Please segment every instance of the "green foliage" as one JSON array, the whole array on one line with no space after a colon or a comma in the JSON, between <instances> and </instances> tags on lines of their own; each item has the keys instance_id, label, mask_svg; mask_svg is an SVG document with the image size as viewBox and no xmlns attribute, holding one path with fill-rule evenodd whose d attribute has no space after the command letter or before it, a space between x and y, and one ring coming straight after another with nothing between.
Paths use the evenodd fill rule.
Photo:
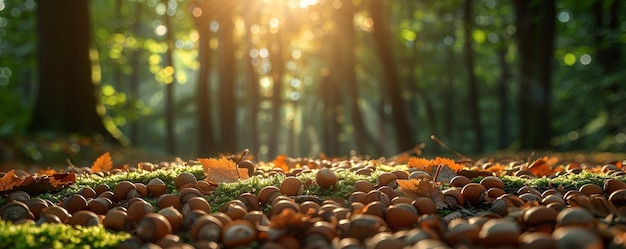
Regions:
<instances>
[{"instance_id":1,"label":"green foliage","mask_svg":"<svg viewBox=\"0 0 626 249\"><path fill-rule=\"evenodd\" d=\"M131 234L123 233L113 233L109 232L102 226L85 227L81 226L73 226L62 224L52 224L46 223L39 225L31 224L27 223L23 224L14 224L9 221L0 220L0 248L81 248L85 249L92 248L115 248L123 241L129 238Z\"/></svg>"}]
</instances>

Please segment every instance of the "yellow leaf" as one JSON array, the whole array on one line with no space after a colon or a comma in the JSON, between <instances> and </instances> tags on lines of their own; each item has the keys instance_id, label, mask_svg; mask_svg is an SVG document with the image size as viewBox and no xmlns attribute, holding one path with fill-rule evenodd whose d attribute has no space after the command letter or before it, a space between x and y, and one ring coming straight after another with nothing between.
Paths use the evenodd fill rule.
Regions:
<instances>
[{"instance_id":1,"label":"yellow leaf","mask_svg":"<svg viewBox=\"0 0 626 249\"><path fill-rule=\"evenodd\" d=\"M239 169L236 164L232 161L225 158L216 159L212 158L198 158L203 167L204 173L206 177L206 181L212 182L217 184L225 182L235 182L241 179L245 179L249 178L247 171L247 169Z\"/></svg>"},{"instance_id":2,"label":"yellow leaf","mask_svg":"<svg viewBox=\"0 0 626 249\"><path fill-rule=\"evenodd\" d=\"M112 160L109 152L106 152L103 154L95 160L91 168L92 172L103 172L110 171L113 167L113 162Z\"/></svg>"}]
</instances>

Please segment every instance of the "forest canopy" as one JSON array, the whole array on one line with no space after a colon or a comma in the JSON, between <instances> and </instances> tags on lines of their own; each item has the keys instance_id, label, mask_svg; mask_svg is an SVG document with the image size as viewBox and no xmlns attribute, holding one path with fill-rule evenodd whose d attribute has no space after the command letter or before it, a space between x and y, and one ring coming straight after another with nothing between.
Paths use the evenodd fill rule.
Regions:
<instances>
[{"instance_id":1,"label":"forest canopy","mask_svg":"<svg viewBox=\"0 0 626 249\"><path fill-rule=\"evenodd\" d=\"M0 138L0 148L17 136L42 133L95 133L129 146L180 156L210 156L249 149L262 160L281 154L303 156L360 154L387 157L425 142L424 153L444 150L429 138L434 134L454 150L470 153L532 149L604 151L626 150L626 92L624 58L626 39L626 4L618 0L597 0L589 1L555 0L542 1L464 0L419 1L411 0L154 0L74 1L0 0ZM21 153L32 156L27 147Z\"/></svg>"}]
</instances>

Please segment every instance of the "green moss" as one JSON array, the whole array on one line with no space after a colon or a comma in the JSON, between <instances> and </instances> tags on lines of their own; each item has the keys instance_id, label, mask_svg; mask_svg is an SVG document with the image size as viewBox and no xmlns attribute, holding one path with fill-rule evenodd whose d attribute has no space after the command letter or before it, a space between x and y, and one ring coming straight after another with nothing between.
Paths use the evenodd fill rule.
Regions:
<instances>
[{"instance_id":1,"label":"green moss","mask_svg":"<svg viewBox=\"0 0 626 249\"><path fill-rule=\"evenodd\" d=\"M122 181L129 181L135 183L140 182L146 184L152 179L158 177L166 183L167 187L167 192L175 192L175 180L178 175L183 172L190 172L198 179L203 179L205 178L202 166L198 165L188 166L175 167L171 169L160 169L153 171L149 171L139 170L135 172L132 172L103 177L94 174L92 175L78 177L76 182L68 187L56 193L49 193L41 195L40 197L51 201L57 203L65 198L77 193L84 187L94 187L101 184L107 184L112 188Z\"/></svg>"},{"instance_id":2,"label":"green moss","mask_svg":"<svg viewBox=\"0 0 626 249\"><path fill-rule=\"evenodd\" d=\"M0 220L0 248L115 248L123 241L131 236L126 233L113 233L109 232L102 226L86 227L78 226L74 227L62 224L43 224L38 226L33 224L14 224L8 221Z\"/></svg>"}]
</instances>

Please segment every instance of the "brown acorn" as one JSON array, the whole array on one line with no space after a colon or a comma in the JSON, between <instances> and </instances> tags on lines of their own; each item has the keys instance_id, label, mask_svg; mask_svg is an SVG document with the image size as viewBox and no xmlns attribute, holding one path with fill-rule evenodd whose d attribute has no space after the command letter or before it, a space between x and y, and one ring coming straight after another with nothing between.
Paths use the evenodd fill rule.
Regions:
<instances>
[{"instance_id":1,"label":"brown acorn","mask_svg":"<svg viewBox=\"0 0 626 249\"><path fill-rule=\"evenodd\" d=\"M155 242L162 238L166 235L172 233L172 227L168 220L162 215L157 213L149 213L144 216L140 221L137 226L136 232L139 237L144 241L149 242Z\"/></svg>"}]
</instances>

